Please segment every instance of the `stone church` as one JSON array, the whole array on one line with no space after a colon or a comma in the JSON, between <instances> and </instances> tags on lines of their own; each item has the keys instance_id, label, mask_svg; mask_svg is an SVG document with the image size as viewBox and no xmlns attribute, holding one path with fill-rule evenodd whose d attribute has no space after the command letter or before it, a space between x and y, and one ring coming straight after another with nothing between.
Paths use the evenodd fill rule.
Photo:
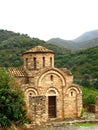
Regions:
<instances>
[{"instance_id":1,"label":"stone church","mask_svg":"<svg viewBox=\"0 0 98 130\"><path fill-rule=\"evenodd\" d=\"M55 68L54 65L54 53L53 51L41 46L37 46L23 53L23 60L24 62L22 67L20 68L9 68L8 70L11 76L14 76L16 80L16 84L21 87L24 92L25 96L26 104L27 104L28 112L30 115L33 121L40 122L46 122L47 120L54 119L60 119L73 118L80 117L82 108L82 93L81 89L79 85L73 84L73 76L71 72L66 68Z\"/></svg>"}]
</instances>

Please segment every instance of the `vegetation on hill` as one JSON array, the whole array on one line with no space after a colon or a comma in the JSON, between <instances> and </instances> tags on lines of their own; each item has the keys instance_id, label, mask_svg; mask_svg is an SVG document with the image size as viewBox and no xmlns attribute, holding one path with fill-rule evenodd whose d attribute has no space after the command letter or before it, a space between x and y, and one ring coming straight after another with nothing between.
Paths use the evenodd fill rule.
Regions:
<instances>
[{"instance_id":1,"label":"vegetation on hill","mask_svg":"<svg viewBox=\"0 0 98 130\"><path fill-rule=\"evenodd\" d=\"M60 47L63 47L70 50L83 50L84 49L93 47L98 46L98 30L93 30L95 31L90 31L83 34L77 38L73 40L65 40L58 38L53 38L47 41L47 43L50 43L56 45Z\"/></svg>"},{"instance_id":2,"label":"vegetation on hill","mask_svg":"<svg viewBox=\"0 0 98 130\"><path fill-rule=\"evenodd\" d=\"M49 44L48 45L45 41L37 39L38 38L31 38L27 35L21 34L17 33L19 34L9 31L5 30L1 30L0 33L0 66L6 67L13 66L15 67L23 65L22 64L22 53L27 50L33 48L34 46L41 45L46 47L55 51L55 53L60 53L67 49L64 49L60 48L54 45Z\"/></svg>"},{"instance_id":3,"label":"vegetation on hill","mask_svg":"<svg viewBox=\"0 0 98 130\"><path fill-rule=\"evenodd\" d=\"M67 48L65 49L75 50L76 48L77 47L73 45L75 45L75 42L74 41L59 39L61 38L53 38L49 40L48 39L47 43L52 43L50 44L56 45L60 47Z\"/></svg>"},{"instance_id":4,"label":"vegetation on hill","mask_svg":"<svg viewBox=\"0 0 98 130\"><path fill-rule=\"evenodd\" d=\"M65 67L71 70L74 75L75 79L76 82L84 86L86 86L98 88L98 47L95 47L84 50L78 51L71 51L67 50L64 48L59 47L55 45L49 44L42 40L35 38L31 38L27 35L16 33L10 31L4 30L0 30L0 66L7 67L11 66L16 67L20 66L23 64L22 57L22 53L27 50L35 46L40 45L44 46L49 49L54 50L55 54L55 66L58 67L63 68Z\"/></svg>"},{"instance_id":5,"label":"vegetation on hill","mask_svg":"<svg viewBox=\"0 0 98 130\"><path fill-rule=\"evenodd\" d=\"M58 67L63 66L61 67L66 67L72 70L72 71L75 75L76 78L80 78L84 76L82 75L87 75L87 73L90 77L91 78L96 78L98 74L98 66L97 68L98 62L98 58L97 60L98 54L98 47L93 47L95 48L88 48L90 49L74 52L70 52L66 53L66 52L61 55L56 56L56 64Z\"/></svg>"},{"instance_id":6,"label":"vegetation on hill","mask_svg":"<svg viewBox=\"0 0 98 130\"><path fill-rule=\"evenodd\" d=\"M84 86L97 88L98 90L98 47L95 47L91 48L84 50L76 52L64 53L66 54L56 56L56 58L55 63L57 67L66 67L70 69L74 75L76 82Z\"/></svg>"}]
</instances>

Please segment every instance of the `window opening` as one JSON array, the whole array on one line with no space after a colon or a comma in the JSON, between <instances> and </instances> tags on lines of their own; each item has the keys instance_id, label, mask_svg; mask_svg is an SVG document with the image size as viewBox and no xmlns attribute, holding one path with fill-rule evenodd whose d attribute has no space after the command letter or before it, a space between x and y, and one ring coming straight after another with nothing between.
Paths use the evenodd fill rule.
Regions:
<instances>
[{"instance_id":1,"label":"window opening","mask_svg":"<svg viewBox=\"0 0 98 130\"><path fill-rule=\"evenodd\" d=\"M53 75L51 75L50 78L51 81L53 81Z\"/></svg>"},{"instance_id":2,"label":"window opening","mask_svg":"<svg viewBox=\"0 0 98 130\"><path fill-rule=\"evenodd\" d=\"M28 68L28 58L26 58L26 68Z\"/></svg>"},{"instance_id":3,"label":"window opening","mask_svg":"<svg viewBox=\"0 0 98 130\"><path fill-rule=\"evenodd\" d=\"M34 69L36 69L36 58L34 58Z\"/></svg>"},{"instance_id":4,"label":"window opening","mask_svg":"<svg viewBox=\"0 0 98 130\"><path fill-rule=\"evenodd\" d=\"M43 67L45 67L45 57L43 57Z\"/></svg>"},{"instance_id":5,"label":"window opening","mask_svg":"<svg viewBox=\"0 0 98 130\"><path fill-rule=\"evenodd\" d=\"M26 77L25 82L27 85L29 82L29 77Z\"/></svg>"},{"instance_id":6,"label":"window opening","mask_svg":"<svg viewBox=\"0 0 98 130\"><path fill-rule=\"evenodd\" d=\"M32 93L30 93L29 96L32 96Z\"/></svg>"},{"instance_id":7,"label":"window opening","mask_svg":"<svg viewBox=\"0 0 98 130\"><path fill-rule=\"evenodd\" d=\"M71 92L71 96L73 96L73 92Z\"/></svg>"},{"instance_id":8,"label":"window opening","mask_svg":"<svg viewBox=\"0 0 98 130\"><path fill-rule=\"evenodd\" d=\"M50 57L50 66L52 66L52 57Z\"/></svg>"}]
</instances>

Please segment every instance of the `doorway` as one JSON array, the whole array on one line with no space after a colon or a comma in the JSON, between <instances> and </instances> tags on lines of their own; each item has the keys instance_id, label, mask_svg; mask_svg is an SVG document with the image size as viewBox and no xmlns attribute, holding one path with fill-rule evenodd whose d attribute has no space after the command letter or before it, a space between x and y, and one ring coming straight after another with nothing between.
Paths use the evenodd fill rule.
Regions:
<instances>
[{"instance_id":1,"label":"doorway","mask_svg":"<svg viewBox=\"0 0 98 130\"><path fill-rule=\"evenodd\" d=\"M56 116L56 96L49 96L48 99L48 114L49 118L55 118Z\"/></svg>"}]
</instances>

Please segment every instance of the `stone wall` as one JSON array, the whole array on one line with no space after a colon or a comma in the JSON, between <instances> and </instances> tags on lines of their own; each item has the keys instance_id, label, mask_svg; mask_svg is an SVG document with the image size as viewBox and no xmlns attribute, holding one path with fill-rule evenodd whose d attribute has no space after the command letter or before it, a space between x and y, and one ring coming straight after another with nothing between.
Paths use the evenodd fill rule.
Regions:
<instances>
[{"instance_id":1,"label":"stone wall","mask_svg":"<svg viewBox=\"0 0 98 130\"><path fill-rule=\"evenodd\" d=\"M29 69L34 69L34 67L35 65L33 64L36 64L36 69L40 69L46 67L54 67L54 54L52 53L47 53L49 54L45 53L36 53L38 54L34 53L36 54L31 55L33 54L25 54L23 55L24 61L24 68ZM36 61L35 62L37 63L34 63L34 58L36 58ZM43 58L44 56L44 60L43 62Z\"/></svg>"},{"instance_id":2,"label":"stone wall","mask_svg":"<svg viewBox=\"0 0 98 130\"><path fill-rule=\"evenodd\" d=\"M41 122L46 122L47 118L46 109L46 97L44 96L29 96L29 109L30 107L29 113L31 116L32 122L38 124L43 123Z\"/></svg>"}]
</instances>

